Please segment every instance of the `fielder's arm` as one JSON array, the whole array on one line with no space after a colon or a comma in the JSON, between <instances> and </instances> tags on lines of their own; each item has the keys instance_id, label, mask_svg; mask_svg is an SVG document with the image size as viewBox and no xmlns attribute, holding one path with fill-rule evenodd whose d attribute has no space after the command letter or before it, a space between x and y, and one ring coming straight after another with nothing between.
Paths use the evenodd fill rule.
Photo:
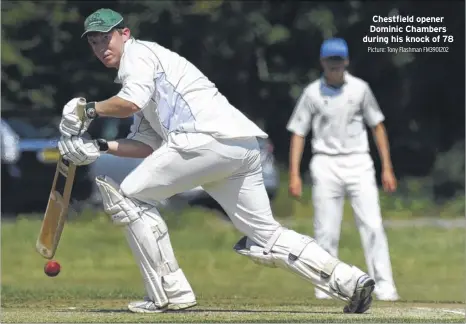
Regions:
<instances>
[{"instance_id":1,"label":"fielder's arm","mask_svg":"<svg viewBox=\"0 0 466 324\"><path fill-rule=\"evenodd\" d=\"M388 138L384 124L381 122L372 128L372 132L380 157L383 170L392 170L393 168L391 159L389 143Z\"/></svg>"},{"instance_id":2,"label":"fielder's arm","mask_svg":"<svg viewBox=\"0 0 466 324\"><path fill-rule=\"evenodd\" d=\"M300 178L300 165L304 148L305 139L310 130L312 117L312 104L311 99L308 93L308 88L306 88L301 95L287 124L287 130L292 133L290 144L289 161L289 167L290 177L296 176Z\"/></svg>"},{"instance_id":3,"label":"fielder's arm","mask_svg":"<svg viewBox=\"0 0 466 324\"><path fill-rule=\"evenodd\" d=\"M385 118L375 97L369 85L367 85L365 90L364 97L362 104L363 114L366 121L372 130L372 132L381 160L383 169L388 171L393 169L390 154L389 147L388 138L383 122Z\"/></svg>"},{"instance_id":4,"label":"fielder's arm","mask_svg":"<svg viewBox=\"0 0 466 324\"><path fill-rule=\"evenodd\" d=\"M300 176L300 167L305 141L305 137L295 134L293 134L291 138L289 157L289 169L290 177L295 176Z\"/></svg>"}]
</instances>

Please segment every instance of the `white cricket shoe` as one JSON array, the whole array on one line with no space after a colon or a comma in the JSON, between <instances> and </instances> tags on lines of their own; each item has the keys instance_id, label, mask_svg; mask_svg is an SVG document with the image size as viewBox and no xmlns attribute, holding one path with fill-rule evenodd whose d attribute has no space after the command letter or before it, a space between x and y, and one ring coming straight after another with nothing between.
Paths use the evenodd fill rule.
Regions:
<instances>
[{"instance_id":1,"label":"white cricket shoe","mask_svg":"<svg viewBox=\"0 0 466 324\"><path fill-rule=\"evenodd\" d=\"M376 296L377 300L384 301L396 301L400 299L400 297L398 294L396 289L393 284L387 284L383 282L378 282L376 285L374 292L375 296Z\"/></svg>"},{"instance_id":2,"label":"white cricket shoe","mask_svg":"<svg viewBox=\"0 0 466 324\"><path fill-rule=\"evenodd\" d=\"M321 300L328 300L333 299L333 298L321 290L319 289L315 289L315 298Z\"/></svg>"},{"instance_id":3,"label":"white cricket shoe","mask_svg":"<svg viewBox=\"0 0 466 324\"><path fill-rule=\"evenodd\" d=\"M376 296L377 300L382 301L396 301L400 300L400 296L396 293L384 294L386 293L377 293Z\"/></svg>"},{"instance_id":4,"label":"white cricket shoe","mask_svg":"<svg viewBox=\"0 0 466 324\"><path fill-rule=\"evenodd\" d=\"M128 308L131 312L138 313L160 313L164 312L169 311L183 310L197 305L196 301L186 303L174 304L169 304L165 307L159 307L155 305L153 301L151 301L148 297L144 297L144 300L140 301L131 302L128 304Z\"/></svg>"},{"instance_id":5,"label":"white cricket shoe","mask_svg":"<svg viewBox=\"0 0 466 324\"><path fill-rule=\"evenodd\" d=\"M371 295L375 287L375 281L370 277L366 274L363 274L358 280L353 294L348 304L343 309L344 313L363 313L367 311L370 307L372 303L372 297Z\"/></svg>"}]
</instances>

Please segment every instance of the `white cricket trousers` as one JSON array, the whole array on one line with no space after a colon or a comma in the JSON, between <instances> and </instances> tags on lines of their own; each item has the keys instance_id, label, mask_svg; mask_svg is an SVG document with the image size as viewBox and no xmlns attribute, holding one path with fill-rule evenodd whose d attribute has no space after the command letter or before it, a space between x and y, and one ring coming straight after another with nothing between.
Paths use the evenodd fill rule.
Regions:
<instances>
[{"instance_id":1,"label":"white cricket trousers","mask_svg":"<svg viewBox=\"0 0 466 324\"><path fill-rule=\"evenodd\" d=\"M359 154L332 156L321 154L316 154L311 159L310 168L312 183L312 197L314 209L314 237L319 245L334 257L338 257L338 250L345 194L349 197L358 230L360 234L369 275L376 280L376 290L384 290L391 293L396 290L393 278L388 244L382 221L373 160L369 154Z\"/></svg>"},{"instance_id":2,"label":"white cricket trousers","mask_svg":"<svg viewBox=\"0 0 466 324\"><path fill-rule=\"evenodd\" d=\"M162 200L200 185L220 204L230 217L236 228L255 242L265 246L270 238L280 225L273 217L268 196L263 183L259 146L256 138L227 139L219 140L205 134L194 133L186 134L172 134L168 142L155 151L127 176L121 184L121 190L126 196L149 202Z\"/></svg>"},{"instance_id":3,"label":"white cricket trousers","mask_svg":"<svg viewBox=\"0 0 466 324\"><path fill-rule=\"evenodd\" d=\"M259 145L256 138L228 139L219 140L204 134L172 134L167 143L155 151L124 179L120 187L124 195L147 202L159 201L181 192L201 185L226 211L236 228L256 244L260 246L273 248L276 260L287 269L310 281L317 287L334 298L345 301L353 295L358 281L364 274L361 270L337 260L310 238L291 230L285 229L274 219L263 180ZM299 260L291 260L289 255L292 251L299 254ZM322 271L330 271L328 278L322 276ZM345 296L337 294L335 289ZM265 263L262 258L260 263Z\"/></svg>"}]
</instances>

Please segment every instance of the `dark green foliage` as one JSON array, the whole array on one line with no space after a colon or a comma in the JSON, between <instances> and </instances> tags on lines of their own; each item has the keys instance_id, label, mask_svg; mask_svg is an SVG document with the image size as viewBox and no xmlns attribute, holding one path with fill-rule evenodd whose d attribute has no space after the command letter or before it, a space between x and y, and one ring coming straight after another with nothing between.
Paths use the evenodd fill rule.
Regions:
<instances>
[{"instance_id":1,"label":"dark green foliage","mask_svg":"<svg viewBox=\"0 0 466 324\"><path fill-rule=\"evenodd\" d=\"M441 195L452 196L464 190L464 94L464 18L460 13L464 12L464 2L433 2L421 5L418 1L278 2L215 1L62 1L10 1L2 1L2 109L49 109L58 114L66 101L80 94L91 100L102 100L114 94L118 88L113 82L115 71L108 71L92 56L85 39L80 38L84 16L101 7L108 7L121 11L136 37L155 41L180 53L200 68L238 108L254 119L265 121L264 127L274 143L278 160L286 164L289 147L289 135L285 127L296 100L305 85L320 75L319 48L323 39L330 36L343 36L349 43L351 59L350 71L369 82L385 114L397 176L430 176L435 169L434 182L450 188L441 191ZM361 41L369 30L373 15L387 16L395 10L404 15L425 16L443 16L448 35L454 35L454 42L447 44L450 53L404 53L396 55L385 53L368 53L368 44ZM308 149L304 156L303 172L311 155ZM454 167L445 160L463 161ZM377 162L377 152L373 149L373 155ZM448 157L441 156L449 150Z\"/></svg>"}]
</instances>

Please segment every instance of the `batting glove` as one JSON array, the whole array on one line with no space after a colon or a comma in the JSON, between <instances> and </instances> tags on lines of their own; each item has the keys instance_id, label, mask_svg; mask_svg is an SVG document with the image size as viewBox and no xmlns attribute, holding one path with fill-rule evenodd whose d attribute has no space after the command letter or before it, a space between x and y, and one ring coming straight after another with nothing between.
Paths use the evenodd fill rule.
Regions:
<instances>
[{"instance_id":1,"label":"batting glove","mask_svg":"<svg viewBox=\"0 0 466 324\"><path fill-rule=\"evenodd\" d=\"M62 118L60 122L59 128L62 135L68 137L75 136L79 136L85 133L93 119L96 117L95 110L95 102L90 102L86 104L86 110L84 114L83 120L81 120L77 114L76 109L77 102L81 98L72 98L64 107L62 114Z\"/></svg>"},{"instance_id":2,"label":"batting glove","mask_svg":"<svg viewBox=\"0 0 466 324\"><path fill-rule=\"evenodd\" d=\"M71 162L76 165L87 165L97 160L100 156L100 148L96 140L94 140L87 138L75 136L67 137L69 136L62 136L58 143L58 146L60 153L63 157L65 159Z\"/></svg>"}]
</instances>

